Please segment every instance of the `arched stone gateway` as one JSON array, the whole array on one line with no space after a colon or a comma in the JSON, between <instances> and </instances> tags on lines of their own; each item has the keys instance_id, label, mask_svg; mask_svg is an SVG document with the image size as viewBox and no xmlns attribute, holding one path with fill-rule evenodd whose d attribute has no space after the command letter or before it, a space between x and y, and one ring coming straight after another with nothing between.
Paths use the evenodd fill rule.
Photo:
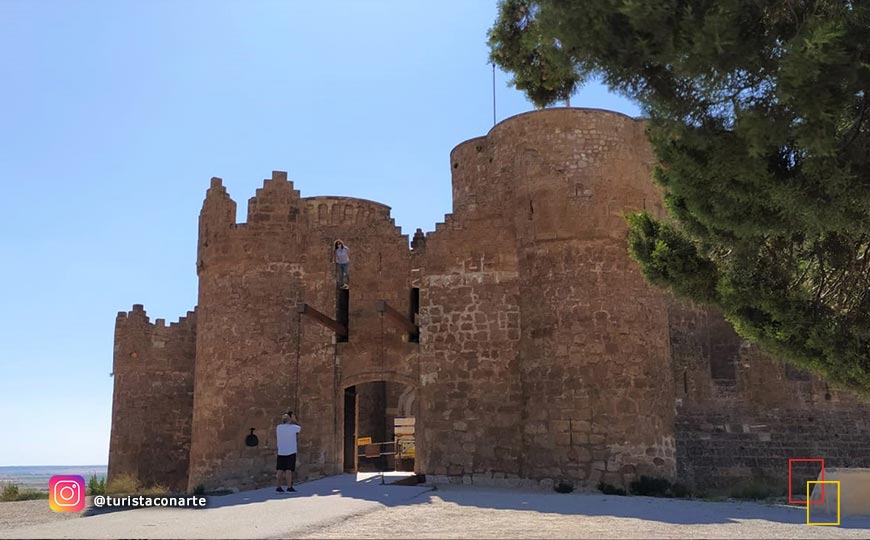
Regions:
<instances>
[{"instance_id":1,"label":"arched stone gateway","mask_svg":"<svg viewBox=\"0 0 870 540\"><path fill-rule=\"evenodd\" d=\"M605 110L551 109L511 117L485 135L459 144L450 155L454 209L432 233L415 233L412 250L382 203L344 197L302 197L284 172L275 172L249 201L247 223L236 223L236 206L218 178L213 178L200 214L197 265L199 298L196 310L177 323L151 322L140 305L118 315L115 334L115 379L109 477L127 474L177 488L247 488L270 484L274 470L275 426L284 411L294 409L301 423L298 476L303 480L359 468L359 438L392 439L414 427L414 470L438 481L504 484L568 482L625 484L643 474L675 479L703 488L724 490L753 476L785 483L788 457L825 457L829 466L870 466L870 407L814 378L799 376L740 340L716 312L679 303L647 285L627 253L624 213L644 209L663 216L661 195L650 178L654 163L641 121ZM351 249L351 287L337 289L331 246L338 237Z\"/></svg>"},{"instance_id":2,"label":"arched stone gateway","mask_svg":"<svg viewBox=\"0 0 870 540\"><path fill-rule=\"evenodd\" d=\"M343 405L343 456L342 469L346 472L395 470L414 471L417 457L424 451L416 443L417 418L416 399L416 386L407 382L363 378L354 384L345 386L342 393Z\"/></svg>"}]
</instances>

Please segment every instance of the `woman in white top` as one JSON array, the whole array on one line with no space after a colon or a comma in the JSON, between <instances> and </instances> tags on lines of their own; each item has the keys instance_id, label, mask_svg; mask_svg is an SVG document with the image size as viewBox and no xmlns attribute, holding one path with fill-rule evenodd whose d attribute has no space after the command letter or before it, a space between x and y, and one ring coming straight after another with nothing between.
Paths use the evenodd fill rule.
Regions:
<instances>
[{"instance_id":1,"label":"woman in white top","mask_svg":"<svg viewBox=\"0 0 870 540\"><path fill-rule=\"evenodd\" d=\"M334 261L337 267L338 279L337 283L338 287L345 289L349 288L349 265L350 267L349 251L348 247L340 239L335 241L334 246Z\"/></svg>"}]
</instances>

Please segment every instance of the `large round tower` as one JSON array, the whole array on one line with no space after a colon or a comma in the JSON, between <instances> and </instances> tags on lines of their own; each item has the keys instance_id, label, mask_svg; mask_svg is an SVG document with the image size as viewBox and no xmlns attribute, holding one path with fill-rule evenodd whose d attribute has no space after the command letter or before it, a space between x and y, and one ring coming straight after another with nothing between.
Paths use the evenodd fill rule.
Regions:
<instances>
[{"instance_id":1,"label":"large round tower","mask_svg":"<svg viewBox=\"0 0 870 540\"><path fill-rule=\"evenodd\" d=\"M370 201L343 197L301 197L283 172L275 172L249 201L247 223L235 224L236 207L218 178L213 179L201 212L198 257L199 292L193 421L188 488L257 487L271 483L275 456L275 427L285 410L294 409L301 423L297 479L313 478L355 467L355 425L344 426L346 392L367 399L365 383L398 384L413 393L417 374L414 362L417 345L377 312L379 301L386 301L392 309L408 314L410 307L408 240L394 224L387 206ZM337 289L333 259L333 240L341 237L352 250L352 289ZM360 412L377 418L361 418L362 429L373 423L385 432L387 416L399 414L381 405L382 410Z\"/></svg>"},{"instance_id":2,"label":"large round tower","mask_svg":"<svg viewBox=\"0 0 870 540\"><path fill-rule=\"evenodd\" d=\"M213 179L201 212L197 268L199 277L198 323L193 422L190 458L189 487L255 486L268 481L274 458L274 427L282 411L293 405L296 390L295 367L296 328L295 303L302 293L303 282L298 225L300 195L286 179L286 173L275 173L249 202L247 223L235 224L235 205L218 179ZM247 446L244 441L253 427L258 445Z\"/></svg>"},{"instance_id":3,"label":"large round tower","mask_svg":"<svg viewBox=\"0 0 870 540\"><path fill-rule=\"evenodd\" d=\"M661 196L651 180L654 159L644 133L643 122L614 112L576 109L552 109L514 117L491 130L494 160L509 165L514 179L512 215L515 223L520 286L521 326L521 377L524 390L523 475L532 478L562 477L622 484L641 473L668 478L674 475L673 402L666 309L663 295L648 285L627 252L625 213L644 209L661 213Z\"/></svg>"},{"instance_id":4,"label":"large round tower","mask_svg":"<svg viewBox=\"0 0 870 540\"><path fill-rule=\"evenodd\" d=\"M662 215L661 195L650 177L655 162L640 120L607 111L579 109L551 109L518 115L499 123L485 136L463 142L450 153L455 213L425 239L425 251L415 258L421 269L424 329L421 341L421 376L430 460L423 467L438 481L461 476L463 482L552 482L562 480L624 484L640 474L674 476L673 399L666 303L662 294L648 285L627 252L625 213L644 209Z\"/></svg>"}]
</instances>

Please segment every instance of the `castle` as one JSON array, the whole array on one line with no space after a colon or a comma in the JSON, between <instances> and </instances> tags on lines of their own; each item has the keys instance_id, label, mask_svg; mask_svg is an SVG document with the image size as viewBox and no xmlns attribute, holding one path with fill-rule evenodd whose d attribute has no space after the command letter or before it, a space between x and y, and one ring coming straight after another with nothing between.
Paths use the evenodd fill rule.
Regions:
<instances>
[{"instance_id":1,"label":"castle","mask_svg":"<svg viewBox=\"0 0 870 540\"><path fill-rule=\"evenodd\" d=\"M740 339L716 311L679 302L647 284L627 252L625 212L645 210L663 218L662 195L650 179L655 162L641 120L608 111L570 108L535 111L503 120L485 136L463 142L451 152L453 210L433 232L403 236L384 205L366 200L331 196L302 197L284 172L274 172L248 203L247 223L236 223L236 206L218 178L212 178L200 215L196 272L199 278L198 306L176 323L151 322L140 304L116 316L113 409L108 476L131 474L144 483L186 490L255 487L269 484L274 475L274 427L284 410L295 409L302 425L298 474L305 480L357 469L360 438L392 439L394 418L415 419L415 470L435 482L546 486L556 482L625 484L641 474L674 479L700 489L723 489L754 478L785 481L787 458L823 457L829 466L870 466L870 406L771 357ZM338 237L351 246L351 288L337 289L331 243Z\"/></svg>"}]
</instances>

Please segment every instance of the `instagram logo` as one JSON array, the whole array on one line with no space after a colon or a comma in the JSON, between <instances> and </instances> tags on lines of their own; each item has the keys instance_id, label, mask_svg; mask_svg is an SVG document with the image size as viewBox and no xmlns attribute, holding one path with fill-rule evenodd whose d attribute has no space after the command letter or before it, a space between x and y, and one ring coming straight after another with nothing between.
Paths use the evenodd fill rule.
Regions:
<instances>
[{"instance_id":1,"label":"instagram logo","mask_svg":"<svg viewBox=\"0 0 870 540\"><path fill-rule=\"evenodd\" d=\"M85 482L83 477L75 475L57 475L51 477L49 484L49 504L51 509L55 512L79 512L83 510L85 505Z\"/></svg>"}]
</instances>

